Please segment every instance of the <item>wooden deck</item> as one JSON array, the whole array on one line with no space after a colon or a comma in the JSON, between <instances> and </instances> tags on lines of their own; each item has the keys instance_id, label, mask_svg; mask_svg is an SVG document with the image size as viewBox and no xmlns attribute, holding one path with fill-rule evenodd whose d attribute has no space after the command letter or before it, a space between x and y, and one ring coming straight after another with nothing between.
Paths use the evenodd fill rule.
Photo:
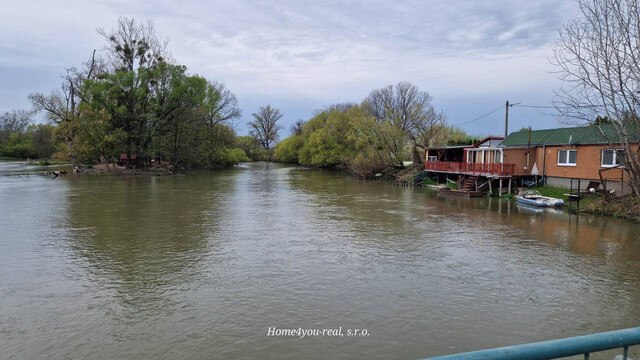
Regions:
<instances>
[{"instance_id":1,"label":"wooden deck","mask_svg":"<svg viewBox=\"0 0 640 360\"><path fill-rule=\"evenodd\" d=\"M456 196L467 197L482 197L484 196L484 192L480 191L474 191L458 190L454 189L440 188L442 189L438 189L438 192L443 194Z\"/></svg>"}]
</instances>

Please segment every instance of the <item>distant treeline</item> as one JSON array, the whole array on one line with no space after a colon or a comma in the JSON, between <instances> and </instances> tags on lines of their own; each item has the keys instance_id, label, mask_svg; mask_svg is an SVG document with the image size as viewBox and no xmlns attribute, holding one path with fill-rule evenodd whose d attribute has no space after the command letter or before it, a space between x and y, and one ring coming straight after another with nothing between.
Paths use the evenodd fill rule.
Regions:
<instances>
[{"instance_id":1,"label":"distant treeline","mask_svg":"<svg viewBox=\"0 0 640 360\"><path fill-rule=\"evenodd\" d=\"M21 110L15 110L0 115L0 157L29 158L49 158L56 152L62 150L61 143L56 140L55 132L56 130L55 126L44 124L39 124L35 125L32 120L33 112Z\"/></svg>"}]
</instances>

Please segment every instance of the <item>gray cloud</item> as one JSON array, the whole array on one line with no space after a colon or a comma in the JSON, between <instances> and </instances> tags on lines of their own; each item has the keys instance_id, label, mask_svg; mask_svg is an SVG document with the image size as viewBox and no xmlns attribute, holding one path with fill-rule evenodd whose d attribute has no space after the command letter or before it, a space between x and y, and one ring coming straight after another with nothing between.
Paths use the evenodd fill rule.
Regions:
<instances>
[{"instance_id":1,"label":"gray cloud","mask_svg":"<svg viewBox=\"0 0 640 360\"><path fill-rule=\"evenodd\" d=\"M372 89L402 80L408 80L431 92L440 106L447 108L452 123L461 122L495 107L514 94L523 97L520 101L549 101L552 89L557 85L546 57L551 54L551 44L559 26L576 11L573 1L401 1L277 1L271 2L244 0L228 1L136 1L107 0L90 2L71 0L62 5L58 2L34 0L5 4L0 18L0 80L17 71L34 74L46 71L61 73L64 67L80 63L96 48L100 49L104 43L95 32L96 27L111 28L119 15L154 20L159 34L168 38L174 58L195 73L223 82L236 93L242 106L259 104L262 99L281 106L287 121L309 116L312 110L332 102L359 101ZM26 93L13 94L0 101L0 111L26 106ZM58 86L46 76L34 91ZM10 84L2 80L0 93L11 93ZM256 109L244 108L245 117ZM486 129L470 124L469 130ZM549 125L554 120L540 114ZM465 106L463 99L469 102L471 109ZM487 99L485 103L472 100Z\"/></svg>"}]
</instances>

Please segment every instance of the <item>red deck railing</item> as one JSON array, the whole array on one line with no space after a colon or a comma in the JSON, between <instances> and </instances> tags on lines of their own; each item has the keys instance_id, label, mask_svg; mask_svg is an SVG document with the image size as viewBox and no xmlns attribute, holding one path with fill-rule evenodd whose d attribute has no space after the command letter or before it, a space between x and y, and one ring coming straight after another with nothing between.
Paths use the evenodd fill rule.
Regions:
<instances>
[{"instance_id":1,"label":"red deck railing","mask_svg":"<svg viewBox=\"0 0 640 360\"><path fill-rule=\"evenodd\" d=\"M513 175L515 172L515 164L484 164L476 163L454 162L425 162L425 170L445 172L458 173L488 174L497 175Z\"/></svg>"}]
</instances>

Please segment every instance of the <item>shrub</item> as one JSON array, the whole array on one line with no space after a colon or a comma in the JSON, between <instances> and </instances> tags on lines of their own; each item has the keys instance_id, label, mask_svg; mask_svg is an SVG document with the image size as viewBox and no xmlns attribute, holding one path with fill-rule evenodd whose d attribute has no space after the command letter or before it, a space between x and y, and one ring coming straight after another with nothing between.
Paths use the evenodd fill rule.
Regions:
<instances>
[{"instance_id":1,"label":"shrub","mask_svg":"<svg viewBox=\"0 0 640 360\"><path fill-rule=\"evenodd\" d=\"M281 162L290 163L299 163L299 154L300 150L304 144L305 137L301 135L293 135L281 141L275 146L274 151L274 159Z\"/></svg>"},{"instance_id":2,"label":"shrub","mask_svg":"<svg viewBox=\"0 0 640 360\"><path fill-rule=\"evenodd\" d=\"M8 157L25 158L33 158L37 157L36 151L33 145L29 143L19 143L15 144L10 144L6 145L0 149L0 156Z\"/></svg>"}]
</instances>

